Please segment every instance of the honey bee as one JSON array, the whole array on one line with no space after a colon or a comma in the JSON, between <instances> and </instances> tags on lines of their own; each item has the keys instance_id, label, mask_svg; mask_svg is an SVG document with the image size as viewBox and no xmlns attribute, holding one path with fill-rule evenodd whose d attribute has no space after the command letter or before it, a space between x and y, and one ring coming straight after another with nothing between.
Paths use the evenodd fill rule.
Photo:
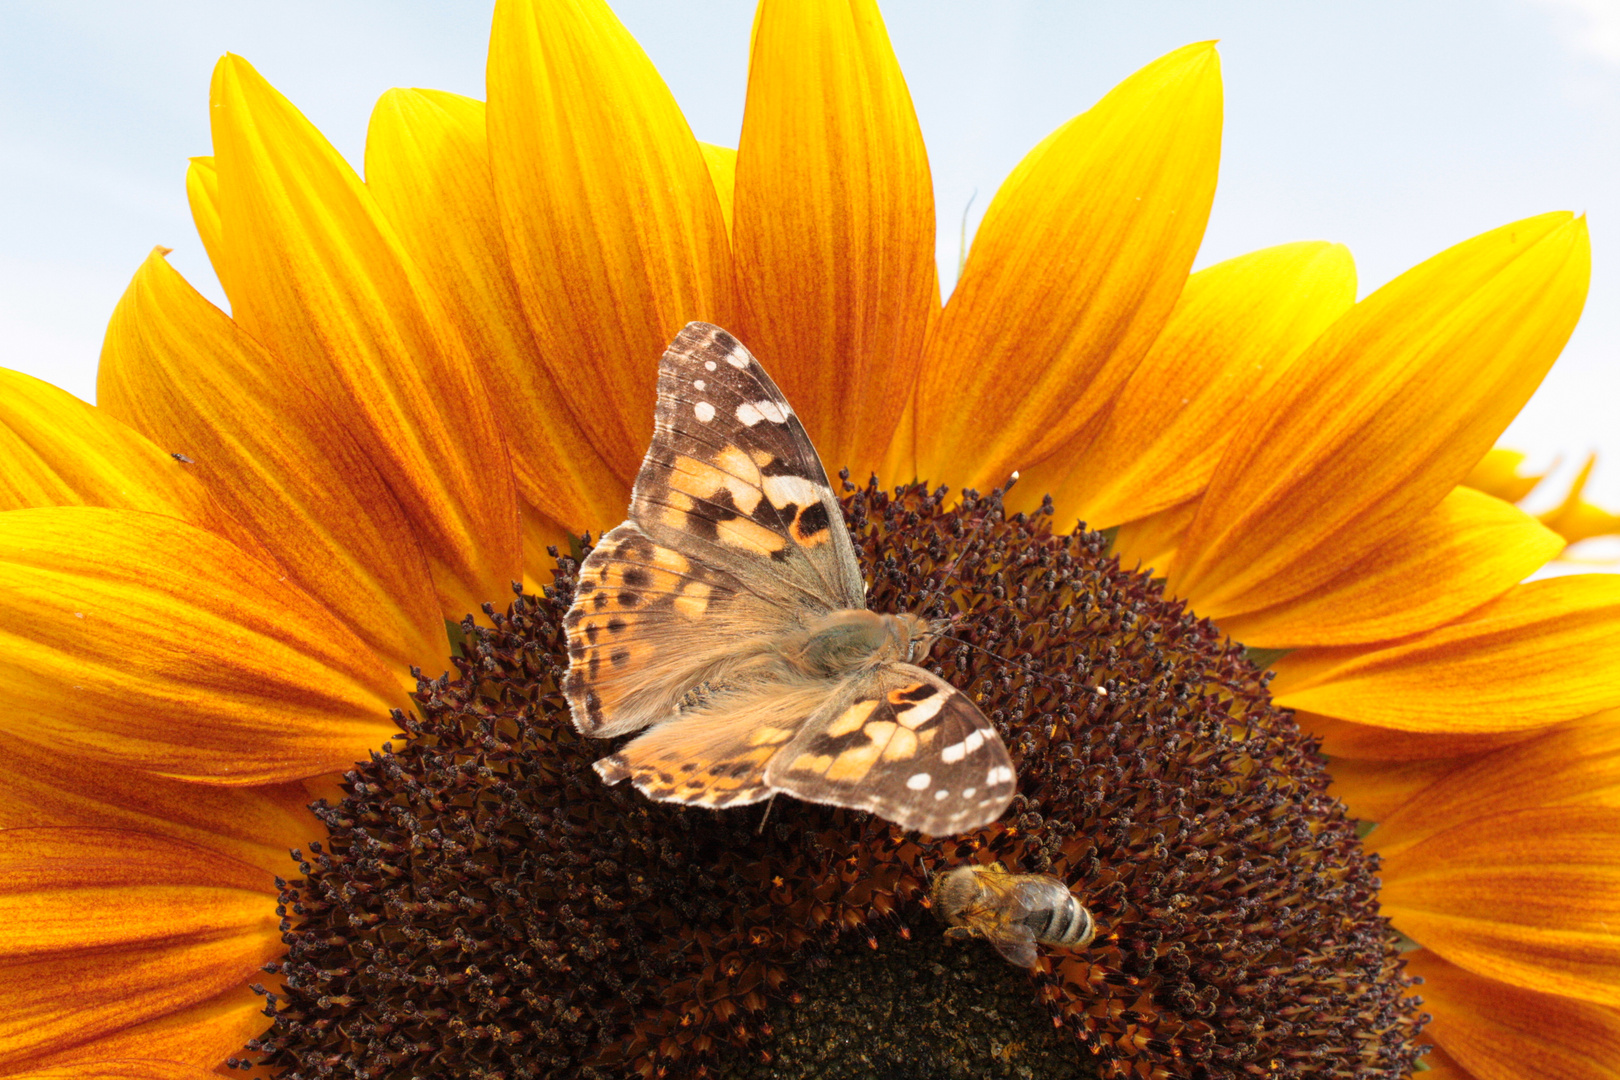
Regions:
<instances>
[{"instance_id":1,"label":"honey bee","mask_svg":"<svg viewBox=\"0 0 1620 1080\"><path fill-rule=\"evenodd\" d=\"M978 935L985 936L1005 960L1030 969L1036 964L1036 943L1083 949L1095 937L1096 927L1093 917L1061 880L1046 874L1011 874L1000 863L961 865L935 878L931 893L935 910L950 926L945 932L946 938L963 939Z\"/></svg>"}]
</instances>

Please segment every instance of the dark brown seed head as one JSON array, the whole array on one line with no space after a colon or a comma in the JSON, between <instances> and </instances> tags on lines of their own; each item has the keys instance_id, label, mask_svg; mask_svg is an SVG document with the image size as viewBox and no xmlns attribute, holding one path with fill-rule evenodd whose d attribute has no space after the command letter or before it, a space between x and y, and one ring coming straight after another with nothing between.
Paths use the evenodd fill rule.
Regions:
<instances>
[{"instance_id":1,"label":"dark brown seed head","mask_svg":"<svg viewBox=\"0 0 1620 1080\"><path fill-rule=\"evenodd\" d=\"M282 896L288 950L269 1001L274 1026L249 1049L281 1077L860 1076L884 1045L929 1049L940 1076L1404 1077L1418 1057L1419 1023L1388 924L1377 915L1375 861L1363 854L1310 741L1269 701L1264 674L1151 580L1120 568L1097 533L1051 536L1044 515L1001 520L995 501L969 497L956 509L919 485L888 494L872 483L843 500L877 610L959 619L935 649L929 665L975 697L1003 735L1019 771L1019 794L1003 820L967 836L924 840L866 815L777 799L761 829L761 809L709 812L652 804L625 786L606 788L589 766L609 745L576 735L558 687L567 663L561 620L572 599L574 561L565 559L544 596L520 595L489 631L468 622L459 678L421 683L419 719L398 717L411 742L347 773L343 802L315 806L329 837L304 853ZM1073 886L1099 924L1089 949L1046 949L1033 975L1008 966L982 941L948 943L925 907L930 876L966 861L1000 862L1013 872L1050 874Z\"/></svg>"}]
</instances>

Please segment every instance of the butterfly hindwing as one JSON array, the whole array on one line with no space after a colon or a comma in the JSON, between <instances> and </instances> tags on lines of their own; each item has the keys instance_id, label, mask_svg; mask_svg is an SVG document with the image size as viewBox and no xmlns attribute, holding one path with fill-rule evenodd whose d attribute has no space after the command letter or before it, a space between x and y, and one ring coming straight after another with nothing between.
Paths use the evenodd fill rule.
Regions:
<instances>
[{"instance_id":1,"label":"butterfly hindwing","mask_svg":"<svg viewBox=\"0 0 1620 1080\"><path fill-rule=\"evenodd\" d=\"M1015 793L1016 778L1009 755L991 723L965 694L930 672L910 664L893 663L849 679L841 692L806 722L794 741L772 758L765 779L774 788L804 800L867 810L912 829L942 837L999 817Z\"/></svg>"}]
</instances>

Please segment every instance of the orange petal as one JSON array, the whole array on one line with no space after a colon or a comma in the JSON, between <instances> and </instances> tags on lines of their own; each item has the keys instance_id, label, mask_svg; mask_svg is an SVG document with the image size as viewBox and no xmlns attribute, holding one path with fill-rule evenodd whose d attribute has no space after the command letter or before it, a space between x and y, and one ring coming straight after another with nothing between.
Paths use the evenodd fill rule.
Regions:
<instances>
[{"instance_id":1,"label":"orange petal","mask_svg":"<svg viewBox=\"0 0 1620 1080\"><path fill-rule=\"evenodd\" d=\"M518 289L543 360L615 473L627 484L635 474L649 438L658 359L678 330L693 318L728 325L733 310L731 257L724 218L702 153L676 103L643 51L601 0L500 0L496 5L487 72L490 156L497 199Z\"/></svg>"},{"instance_id":2,"label":"orange petal","mask_svg":"<svg viewBox=\"0 0 1620 1080\"><path fill-rule=\"evenodd\" d=\"M920 366L925 335L937 308L934 205L927 157L911 99L875 3L870 0L762 0L754 24L746 107L738 150L733 240L743 320L739 334L768 367L801 417L831 472L846 465L860 478L882 464Z\"/></svg>"},{"instance_id":3,"label":"orange petal","mask_svg":"<svg viewBox=\"0 0 1620 1080\"><path fill-rule=\"evenodd\" d=\"M512 449L519 488L526 501L553 519L569 523L578 531L608 529L622 520L629 498L629 487L611 472L544 364L524 316L506 251L491 181L483 102L439 91L391 90L381 98L372 116L366 144L366 184L398 232L408 253L445 304L447 316L457 324L487 380Z\"/></svg>"},{"instance_id":4,"label":"orange petal","mask_svg":"<svg viewBox=\"0 0 1620 1080\"><path fill-rule=\"evenodd\" d=\"M1620 808L1583 806L1518 810L1474 819L1382 857L1380 906L1397 928L1437 954L1470 971L1548 993L1557 993L1610 1005L1620 1004L1620 938L1612 929L1620 923Z\"/></svg>"},{"instance_id":5,"label":"orange petal","mask_svg":"<svg viewBox=\"0 0 1620 1080\"><path fill-rule=\"evenodd\" d=\"M1054 493L1060 522L1076 516L1102 529L1164 510L1203 492L1225 447L1237 430L1236 416L1254 400L1263 396L1301 352L1356 301L1356 270L1348 249L1339 244L1304 242L1265 249L1222 262L1191 275L1164 328L1099 424L1027 474L1029 490Z\"/></svg>"},{"instance_id":6,"label":"orange petal","mask_svg":"<svg viewBox=\"0 0 1620 1080\"><path fill-rule=\"evenodd\" d=\"M277 571L249 558L218 537L173 519L131 511L66 506L0 513L0 680L9 693L0 728L12 736L174 777L240 786L290 780L339 770L399 734L388 715L390 707L410 705L394 678L349 631Z\"/></svg>"},{"instance_id":7,"label":"orange petal","mask_svg":"<svg viewBox=\"0 0 1620 1080\"><path fill-rule=\"evenodd\" d=\"M215 852L263 869L267 875L290 872L289 850L323 834L325 829L306 808L312 799L301 784L226 787L173 780L127 766L62 752L59 748L0 734L0 759L5 761L5 781L0 786L0 829L53 825L120 829L164 836Z\"/></svg>"},{"instance_id":8,"label":"orange petal","mask_svg":"<svg viewBox=\"0 0 1620 1080\"><path fill-rule=\"evenodd\" d=\"M229 1057L240 1056L248 1041L264 1033L271 1022L263 1014L265 999L253 993L244 982L194 1004L176 1005L172 1011L145 1022L137 1022L84 1041L30 1057L25 1068L38 1070L96 1068L99 1063L158 1058L177 1067L189 1067L204 1071L215 1080L230 1075L221 1064Z\"/></svg>"},{"instance_id":9,"label":"orange petal","mask_svg":"<svg viewBox=\"0 0 1620 1080\"><path fill-rule=\"evenodd\" d=\"M521 568L518 513L507 449L469 351L357 176L307 120L239 57L225 56L215 69L211 99L222 235L233 269L225 279L236 321L281 361L282 370L306 381L324 398L378 469L404 509L429 559L445 616L455 618L504 593Z\"/></svg>"},{"instance_id":10,"label":"orange petal","mask_svg":"<svg viewBox=\"0 0 1620 1080\"><path fill-rule=\"evenodd\" d=\"M209 1069L171 1061L123 1058L117 1059L100 1058L96 1060L67 1065L32 1068L9 1075L17 1080L217 1080L217 1073Z\"/></svg>"},{"instance_id":11,"label":"orange petal","mask_svg":"<svg viewBox=\"0 0 1620 1080\"><path fill-rule=\"evenodd\" d=\"M192 467L172 455L180 447L162 448L115 418L112 412L90 406L65 391L20 372L0 369L0 511L44 506L88 505L140 510L172 516L237 539L242 532L214 501Z\"/></svg>"},{"instance_id":12,"label":"orange petal","mask_svg":"<svg viewBox=\"0 0 1620 1080\"><path fill-rule=\"evenodd\" d=\"M402 510L373 466L319 398L233 322L190 287L156 251L134 277L110 321L98 377L98 394L106 410L193 460L187 468L208 482L218 500L279 560L291 579L346 623L391 669L408 692L416 689L411 664L433 674L445 669L449 643L428 566Z\"/></svg>"},{"instance_id":13,"label":"orange petal","mask_svg":"<svg viewBox=\"0 0 1620 1080\"><path fill-rule=\"evenodd\" d=\"M700 148L718 199L724 222L729 235L733 225L737 150L713 144L700 142Z\"/></svg>"},{"instance_id":14,"label":"orange petal","mask_svg":"<svg viewBox=\"0 0 1620 1080\"><path fill-rule=\"evenodd\" d=\"M1620 706L1620 576L1590 573L1523 584L1457 621L1383 648L1325 648L1294 651L1274 664L1277 676L1270 689L1278 705L1406 731L1505 732L1540 727Z\"/></svg>"},{"instance_id":15,"label":"orange petal","mask_svg":"<svg viewBox=\"0 0 1620 1080\"><path fill-rule=\"evenodd\" d=\"M1558 213L1515 223L1458 245L1401 276L1360 303L1314 343L1238 425L1243 434L1224 454L1170 574L1171 588L1214 619L1265 608L1305 595L1364 558L1390 535L1438 504L1471 470L1534 390L1569 336L1585 299L1591 254L1584 220Z\"/></svg>"},{"instance_id":16,"label":"orange petal","mask_svg":"<svg viewBox=\"0 0 1620 1080\"><path fill-rule=\"evenodd\" d=\"M1344 802L1353 816L1360 820L1380 823L1459 765L1455 759L1407 761L1387 761L1332 758L1327 766L1332 779L1330 794Z\"/></svg>"},{"instance_id":17,"label":"orange petal","mask_svg":"<svg viewBox=\"0 0 1620 1080\"><path fill-rule=\"evenodd\" d=\"M16 829L0 835L0 915L8 930L0 939L0 998L8 1003L0 1018L0 1068L66 1050L209 1000L248 980L262 964L283 952L271 881L262 872L175 841L115 829Z\"/></svg>"},{"instance_id":18,"label":"orange petal","mask_svg":"<svg viewBox=\"0 0 1620 1080\"><path fill-rule=\"evenodd\" d=\"M920 475L985 490L1060 448L1116 395L1163 327L1183 286L1204 230L1214 191L1220 146L1222 96L1218 57L1210 42L1169 53L1125 80L1090 110L1068 122L1029 153L1003 184L981 222L964 270L929 344L916 400Z\"/></svg>"},{"instance_id":19,"label":"orange petal","mask_svg":"<svg viewBox=\"0 0 1620 1080\"><path fill-rule=\"evenodd\" d=\"M1527 496L1545 477L1547 473L1521 475L1520 470L1527 458L1526 454L1515 450L1493 447L1472 469L1463 481L1465 485L1507 501L1516 503Z\"/></svg>"},{"instance_id":20,"label":"orange petal","mask_svg":"<svg viewBox=\"0 0 1620 1080\"><path fill-rule=\"evenodd\" d=\"M1156 576L1163 577L1163 568L1168 565L1188 526L1197 512L1198 501L1196 497L1175 506L1117 527L1112 548L1124 565L1150 572L1157 570Z\"/></svg>"},{"instance_id":21,"label":"orange petal","mask_svg":"<svg viewBox=\"0 0 1620 1080\"><path fill-rule=\"evenodd\" d=\"M1377 762L1404 762L1459 758L1487 753L1534 738L1539 732L1535 729L1522 731L1469 733L1449 732L1412 732L1358 723L1307 712L1299 712L1296 717L1298 725L1308 733L1320 739L1322 752L1335 759L1346 758Z\"/></svg>"},{"instance_id":22,"label":"orange petal","mask_svg":"<svg viewBox=\"0 0 1620 1080\"><path fill-rule=\"evenodd\" d=\"M1498 813L1569 804L1620 808L1620 712L1608 711L1549 731L1505 749L1461 762L1453 762L1414 799L1380 819L1380 827L1367 841L1371 850L1394 853L1446 829ZM1337 762L1332 770L1336 781L1340 775Z\"/></svg>"},{"instance_id":23,"label":"orange petal","mask_svg":"<svg viewBox=\"0 0 1620 1080\"><path fill-rule=\"evenodd\" d=\"M1268 609L1220 619L1221 629L1250 647L1272 648L1345 645L1386 641L1433 629L1501 595L1558 554L1564 545L1559 536L1513 505L1468 487L1457 487L1431 511L1417 518L1362 560L1304 596Z\"/></svg>"},{"instance_id":24,"label":"orange petal","mask_svg":"<svg viewBox=\"0 0 1620 1080\"><path fill-rule=\"evenodd\" d=\"M1478 1080L1539 1080L1553 1076L1561 1080L1614 1080L1616 1059L1620 1057L1620 1015L1610 1008L1515 986L1508 981L1471 974L1425 949L1406 955L1407 972L1425 980L1418 991L1434 1020L1423 1033Z\"/></svg>"},{"instance_id":25,"label":"orange petal","mask_svg":"<svg viewBox=\"0 0 1620 1080\"><path fill-rule=\"evenodd\" d=\"M1620 533L1620 516L1606 511L1584 499L1583 494L1596 462L1596 454L1590 454L1560 505L1554 509L1539 516L1542 523L1557 533L1569 544L1599 536Z\"/></svg>"}]
</instances>

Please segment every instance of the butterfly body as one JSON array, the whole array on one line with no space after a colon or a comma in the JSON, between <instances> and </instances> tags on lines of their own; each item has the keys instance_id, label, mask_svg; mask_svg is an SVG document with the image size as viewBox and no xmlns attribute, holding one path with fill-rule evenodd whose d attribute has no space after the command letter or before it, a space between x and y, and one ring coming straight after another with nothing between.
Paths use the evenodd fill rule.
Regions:
<instances>
[{"instance_id":1,"label":"butterfly body","mask_svg":"<svg viewBox=\"0 0 1620 1080\"><path fill-rule=\"evenodd\" d=\"M819 458L784 396L742 345L718 327L694 322L681 332L661 362L654 437L632 492L629 520L602 536L582 565L574 603L566 618L571 666L564 686L578 730L598 738L645 732L595 766L607 783L627 780L653 799L711 807L744 806L779 792L815 802L866 810L934 836L964 831L996 819L1011 799L1016 780L1005 747L989 722L962 692L920 666L943 625L913 614L870 612L853 544Z\"/></svg>"}]
</instances>

